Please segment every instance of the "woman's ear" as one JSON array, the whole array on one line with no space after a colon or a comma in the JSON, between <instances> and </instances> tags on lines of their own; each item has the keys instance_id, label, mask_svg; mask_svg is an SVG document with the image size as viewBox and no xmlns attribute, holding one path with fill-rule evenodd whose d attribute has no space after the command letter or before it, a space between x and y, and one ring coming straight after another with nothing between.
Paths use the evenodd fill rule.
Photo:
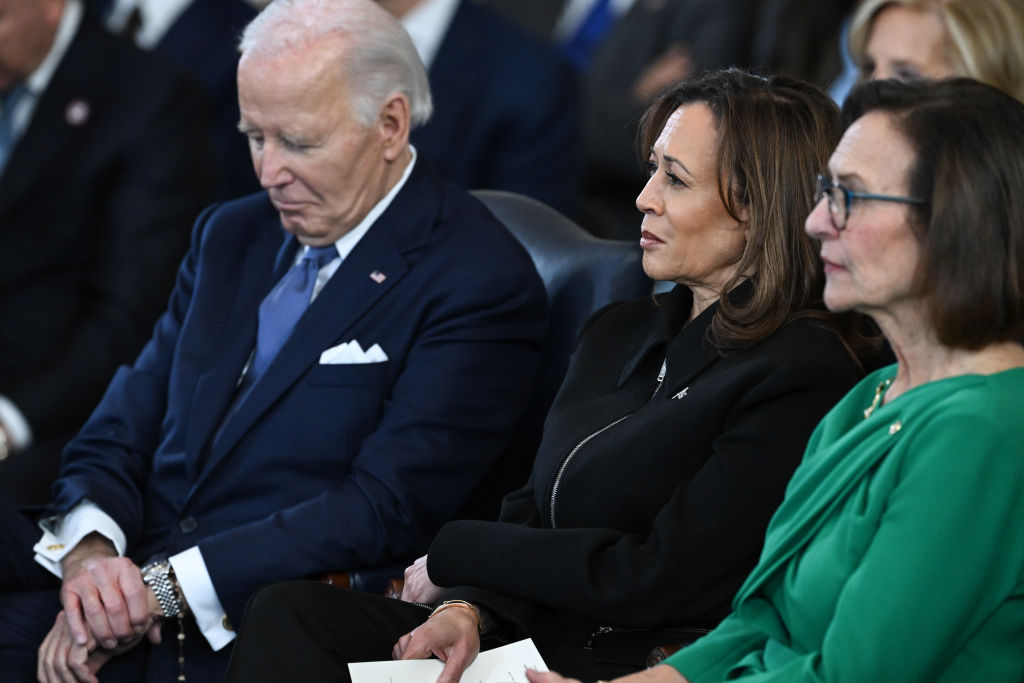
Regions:
<instances>
[{"instance_id":1,"label":"woman's ear","mask_svg":"<svg viewBox=\"0 0 1024 683\"><path fill-rule=\"evenodd\" d=\"M750 218L749 206L746 204L737 204L737 217L744 229L748 229Z\"/></svg>"}]
</instances>

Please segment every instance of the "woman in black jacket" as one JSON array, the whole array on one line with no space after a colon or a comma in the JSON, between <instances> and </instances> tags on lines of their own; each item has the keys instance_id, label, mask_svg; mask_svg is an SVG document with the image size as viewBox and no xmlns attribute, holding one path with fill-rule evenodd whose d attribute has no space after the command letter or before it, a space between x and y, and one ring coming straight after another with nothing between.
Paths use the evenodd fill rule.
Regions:
<instances>
[{"instance_id":1,"label":"woman in black jacket","mask_svg":"<svg viewBox=\"0 0 1024 683\"><path fill-rule=\"evenodd\" d=\"M849 334L820 305L823 278L816 245L802 229L813 200L812 180L824 167L839 134L838 109L823 93L808 84L780 77L765 79L730 69L685 82L664 94L644 116L641 147L649 159L650 179L638 198L645 272L654 279L680 283L667 294L611 305L594 315L585 328L566 379L552 407L529 482L505 499L498 522L458 521L445 525L426 556L409 568L403 602L345 591L312 582L287 583L260 591L249 605L227 680L348 680L346 662L436 656L447 662L442 680L457 681L481 647L529 635L549 666L585 680L638 670L651 646L687 638L673 627L711 627L728 613L731 598L757 560L766 525L817 421L860 377Z\"/></svg>"}]
</instances>

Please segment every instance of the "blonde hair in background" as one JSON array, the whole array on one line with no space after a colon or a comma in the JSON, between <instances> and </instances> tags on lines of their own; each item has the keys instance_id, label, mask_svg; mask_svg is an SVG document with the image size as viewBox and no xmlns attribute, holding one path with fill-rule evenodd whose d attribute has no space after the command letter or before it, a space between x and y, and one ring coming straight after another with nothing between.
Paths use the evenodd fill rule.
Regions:
<instances>
[{"instance_id":1,"label":"blonde hair in background","mask_svg":"<svg viewBox=\"0 0 1024 683\"><path fill-rule=\"evenodd\" d=\"M1019 0L863 0L853 15L849 44L851 55L863 74L867 60L866 49L874 19L880 11L890 6L898 6L924 12L931 12L939 16L946 30L948 56L958 75L975 79L998 88L1024 102L1024 4Z\"/></svg>"}]
</instances>

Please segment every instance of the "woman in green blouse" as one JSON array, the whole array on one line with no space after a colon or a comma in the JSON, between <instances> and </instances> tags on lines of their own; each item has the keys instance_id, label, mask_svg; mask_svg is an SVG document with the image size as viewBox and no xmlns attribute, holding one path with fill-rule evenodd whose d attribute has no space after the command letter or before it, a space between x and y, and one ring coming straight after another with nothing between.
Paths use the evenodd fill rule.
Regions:
<instances>
[{"instance_id":1,"label":"woman in green blouse","mask_svg":"<svg viewBox=\"0 0 1024 683\"><path fill-rule=\"evenodd\" d=\"M992 87L964 79L904 86L881 80L855 90L843 111L849 127L829 162L829 176L818 177L818 203L806 223L808 233L820 240L827 281L824 298L831 311L856 310L869 314L885 333L898 362L867 377L828 414L812 436L807 451L768 530L760 561L735 598L732 615L711 633L654 668L617 681L668 683L846 681L852 682L1019 683L1024 677L1024 353L1020 343L1024 319L1024 106ZM555 683L558 674L530 674L532 683Z\"/></svg>"}]
</instances>

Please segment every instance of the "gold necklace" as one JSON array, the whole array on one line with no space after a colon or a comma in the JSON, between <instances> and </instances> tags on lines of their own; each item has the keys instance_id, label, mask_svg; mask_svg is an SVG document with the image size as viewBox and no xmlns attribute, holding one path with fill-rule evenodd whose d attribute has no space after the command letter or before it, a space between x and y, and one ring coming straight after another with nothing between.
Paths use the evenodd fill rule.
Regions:
<instances>
[{"instance_id":1,"label":"gold necklace","mask_svg":"<svg viewBox=\"0 0 1024 683\"><path fill-rule=\"evenodd\" d=\"M881 382L877 387L872 401L868 408L863 411L864 419L866 419L870 417L880 404L884 393L890 385L892 381L892 377Z\"/></svg>"}]
</instances>

